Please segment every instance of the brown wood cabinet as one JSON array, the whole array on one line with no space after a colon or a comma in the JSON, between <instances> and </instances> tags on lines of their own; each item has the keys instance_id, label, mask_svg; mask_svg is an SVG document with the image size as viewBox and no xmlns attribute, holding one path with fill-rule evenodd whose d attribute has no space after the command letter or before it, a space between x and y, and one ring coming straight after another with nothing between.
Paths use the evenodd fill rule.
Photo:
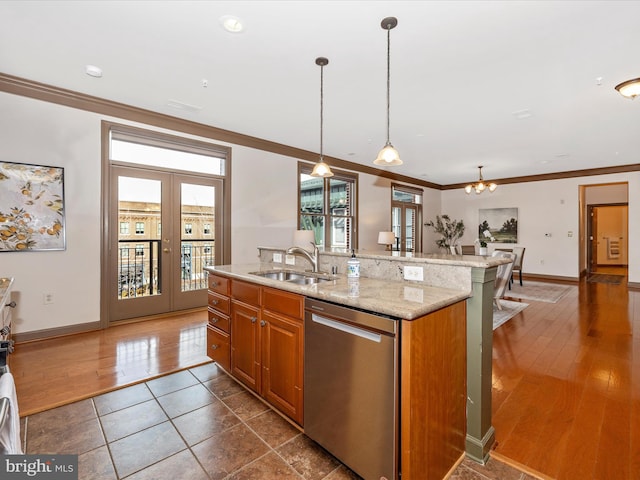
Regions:
<instances>
[{"instance_id":1,"label":"brown wood cabinet","mask_svg":"<svg viewBox=\"0 0 640 480\"><path fill-rule=\"evenodd\" d=\"M208 314L207 337L207 355L224 369L230 372L230 320L229 316L230 310L230 280L224 277L212 274L208 275Z\"/></svg>"},{"instance_id":2,"label":"brown wood cabinet","mask_svg":"<svg viewBox=\"0 0 640 480\"><path fill-rule=\"evenodd\" d=\"M466 431L466 304L462 301L416 319L403 322L401 336L401 468L403 479L442 479L464 454Z\"/></svg>"},{"instance_id":3,"label":"brown wood cabinet","mask_svg":"<svg viewBox=\"0 0 640 480\"><path fill-rule=\"evenodd\" d=\"M217 362L237 379L261 396L273 406L299 424L303 423L303 351L304 341L303 330L304 297L296 294L243 281L210 274L208 303L209 323L207 331L208 345L208 356Z\"/></svg>"},{"instance_id":4,"label":"brown wood cabinet","mask_svg":"<svg viewBox=\"0 0 640 480\"><path fill-rule=\"evenodd\" d=\"M303 379L304 357L304 333L303 322L304 300L302 296L270 288L263 287L263 305L262 318L265 323L264 328L261 332L262 386L262 394L266 400L299 424L303 424Z\"/></svg>"}]
</instances>

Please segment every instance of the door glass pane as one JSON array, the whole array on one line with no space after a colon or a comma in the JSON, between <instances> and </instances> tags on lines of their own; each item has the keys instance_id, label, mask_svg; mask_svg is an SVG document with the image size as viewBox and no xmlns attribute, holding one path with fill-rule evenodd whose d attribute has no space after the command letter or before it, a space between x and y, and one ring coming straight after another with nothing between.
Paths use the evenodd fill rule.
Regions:
<instances>
[{"instance_id":1,"label":"door glass pane","mask_svg":"<svg viewBox=\"0 0 640 480\"><path fill-rule=\"evenodd\" d=\"M181 183L181 203L180 207L181 217L181 239L180 272L181 292L187 291L198 290L207 288L206 272L203 267L214 265L215 257L215 187L211 186Z\"/></svg>"},{"instance_id":2,"label":"door glass pane","mask_svg":"<svg viewBox=\"0 0 640 480\"><path fill-rule=\"evenodd\" d=\"M411 208L405 208L405 244L407 252L413 252L415 243L415 219L416 213L415 209Z\"/></svg>"},{"instance_id":3,"label":"door glass pane","mask_svg":"<svg viewBox=\"0 0 640 480\"><path fill-rule=\"evenodd\" d=\"M395 251L399 251L403 242L401 223L401 211L400 207L392 207L392 230L396 238L396 244L391 249Z\"/></svg>"},{"instance_id":4,"label":"door glass pane","mask_svg":"<svg viewBox=\"0 0 640 480\"><path fill-rule=\"evenodd\" d=\"M160 240L158 227L161 220L161 181L120 176L118 180L118 217L119 221L118 240L118 299L122 300L139 297L161 294L161 279L159 275L159 248Z\"/></svg>"}]
</instances>

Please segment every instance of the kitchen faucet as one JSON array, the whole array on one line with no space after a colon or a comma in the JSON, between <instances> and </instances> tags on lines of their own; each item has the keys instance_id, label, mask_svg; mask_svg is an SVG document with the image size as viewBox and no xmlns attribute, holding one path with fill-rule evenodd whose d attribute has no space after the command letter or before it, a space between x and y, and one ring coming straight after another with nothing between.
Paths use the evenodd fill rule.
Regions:
<instances>
[{"instance_id":1,"label":"kitchen faucet","mask_svg":"<svg viewBox=\"0 0 640 480\"><path fill-rule=\"evenodd\" d=\"M299 255L304 257L311 263L312 267L312 272L318 272L319 256L319 250L317 246L314 242L309 242L313 247L313 254L309 253L308 251L301 247L295 246L290 248L286 250L286 255Z\"/></svg>"}]
</instances>

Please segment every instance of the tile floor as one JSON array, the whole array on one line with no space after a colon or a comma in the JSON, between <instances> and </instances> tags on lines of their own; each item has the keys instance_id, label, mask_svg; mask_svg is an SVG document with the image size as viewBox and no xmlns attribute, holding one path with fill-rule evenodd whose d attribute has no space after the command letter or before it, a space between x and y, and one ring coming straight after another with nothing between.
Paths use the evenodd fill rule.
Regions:
<instances>
[{"instance_id":1,"label":"tile floor","mask_svg":"<svg viewBox=\"0 0 640 480\"><path fill-rule=\"evenodd\" d=\"M79 480L162 480L187 479L191 480L226 479L231 480L284 479L326 480L359 479L356 475L247 391L213 363L211 363L29 416L21 420L25 454L79 454ZM528 480L536 478L492 459L484 467L466 459L456 470L451 478L457 480Z\"/></svg>"}]
</instances>

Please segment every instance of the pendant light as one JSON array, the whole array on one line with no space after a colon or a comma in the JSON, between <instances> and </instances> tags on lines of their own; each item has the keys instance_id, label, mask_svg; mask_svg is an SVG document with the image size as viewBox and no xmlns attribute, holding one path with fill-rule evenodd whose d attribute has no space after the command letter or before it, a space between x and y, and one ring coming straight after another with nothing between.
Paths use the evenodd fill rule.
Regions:
<instances>
[{"instance_id":1,"label":"pendant light","mask_svg":"<svg viewBox=\"0 0 640 480\"><path fill-rule=\"evenodd\" d=\"M635 97L640 95L640 77L635 79L626 81L616 86L615 89L622 95L627 98L635 99Z\"/></svg>"},{"instance_id":2,"label":"pendant light","mask_svg":"<svg viewBox=\"0 0 640 480\"><path fill-rule=\"evenodd\" d=\"M315 61L316 64L320 66L321 71L320 94L320 161L316 163L311 173L311 177L331 177L334 175L329 166L329 165L324 162L323 153L323 69L330 61L324 57L318 57Z\"/></svg>"},{"instance_id":3,"label":"pendant light","mask_svg":"<svg viewBox=\"0 0 640 480\"><path fill-rule=\"evenodd\" d=\"M385 146L381 149L373 163L382 166L395 166L403 164L398 152L390 142L390 87L390 31L397 26L397 19L394 17L387 17L382 20L381 25L382 28L387 31L387 140Z\"/></svg>"},{"instance_id":4,"label":"pendant light","mask_svg":"<svg viewBox=\"0 0 640 480\"><path fill-rule=\"evenodd\" d=\"M486 188L491 192L495 191L498 185L492 182L490 183L485 183L482 176L482 166L478 166L479 172L479 178L478 182L472 183L465 186L465 193L470 194L473 190L477 194L482 193Z\"/></svg>"}]
</instances>

